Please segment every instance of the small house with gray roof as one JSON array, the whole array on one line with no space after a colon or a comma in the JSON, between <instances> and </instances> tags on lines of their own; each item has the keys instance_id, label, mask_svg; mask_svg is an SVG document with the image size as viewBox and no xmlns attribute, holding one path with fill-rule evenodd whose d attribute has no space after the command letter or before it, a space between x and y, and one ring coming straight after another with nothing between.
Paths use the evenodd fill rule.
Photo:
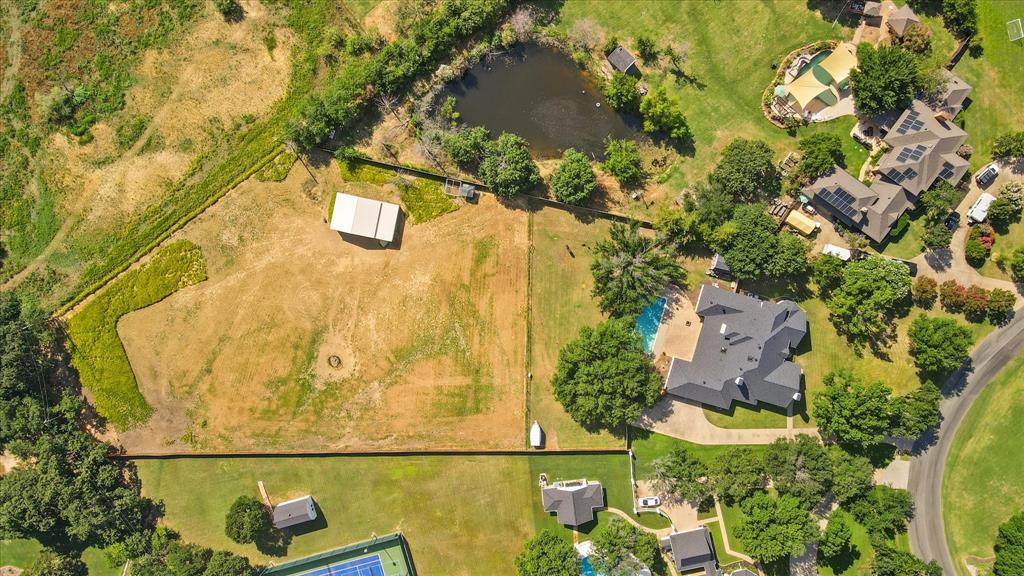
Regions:
<instances>
[{"instance_id":1,"label":"small house with gray roof","mask_svg":"<svg viewBox=\"0 0 1024 576\"><path fill-rule=\"evenodd\" d=\"M624 47L620 45L607 55L607 60L614 70L627 74L639 76L639 70L636 65L636 58Z\"/></svg>"},{"instance_id":2,"label":"small house with gray roof","mask_svg":"<svg viewBox=\"0 0 1024 576\"><path fill-rule=\"evenodd\" d=\"M735 401L754 406L763 403L786 410L800 397L802 369L788 359L807 333L806 315L794 302L786 300L772 302L725 290L712 285L703 285L695 309L702 322L692 359L672 358L665 384L666 392L678 397L728 411Z\"/></svg>"},{"instance_id":3,"label":"small house with gray roof","mask_svg":"<svg viewBox=\"0 0 1024 576\"><path fill-rule=\"evenodd\" d=\"M595 511L605 507L605 499L602 485L598 482L593 482L583 479L579 480L557 482L551 485L541 483L542 501L545 512L554 512L560 524L575 527L587 524L595 519Z\"/></svg>"},{"instance_id":4,"label":"small house with gray roof","mask_svg":"<svg viewBox=\"0 0 1024 576\"><path fill-rule=\"evenodd\" d=\"M902 38L907 29L911 24L920 23L920 19L909 6L906 4L889 14L887 21L890 31L896 36Z\"/></svg>"},{"instance_id":5,"label":"small house with gray roof","mask_svg":"<svg viewBox=\"0 0 1024 576\"><path fill-rule=\"evenodd\" d=\"M942 92L939 97L937 108L939 112L945 113L947 120L952 120L961 111L966 100L972 91L972 86L970 85L957 75L949 70L942 69L945 82Z\"/></svg>"},{"instance_id":6,"label":"small house with gray roof","mask_svg":"<svg viewBox=\"0 0 1024 576\"><path fill-rule=\"evenodd\" d=\"M967 133L947 119L947 112L933 110L921 100L914 100L911 106L898 117L883 139L890 150L881 157L875 169L875 178L869 187L838 166L801 190L817 208L850 227L861 232L875 242L882 242L900 217L915 206L922 192L928 189L940 178L956 185L969 169L969 162L958 155L957 151L967 137ZM952 101L961 106L965 95L960 88L953 88Z\"/></svg>"},{"instance_id":7,"label":"small house with gray roof","mask_svg":"<svg viewBox=\"0 0 1024 576\"><path fill-rule=\"evenodd\" d=\"M684 573L701 571L707 576L715 576L719 575L714 549L709 530L705 525L695 529L674 533L660 540L662 549L670 553L674 566L679 573Z\"/></svg>"}]
</instances>

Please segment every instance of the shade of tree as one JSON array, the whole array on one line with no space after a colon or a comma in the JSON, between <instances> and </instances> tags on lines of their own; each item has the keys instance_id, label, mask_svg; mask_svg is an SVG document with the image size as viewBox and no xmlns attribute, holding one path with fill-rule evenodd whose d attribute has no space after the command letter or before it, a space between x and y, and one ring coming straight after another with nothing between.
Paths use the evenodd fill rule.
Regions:
<instances>
[{"instance_id":1,"label":"shade of tree","mask_svg":"<svg viewBox=\"0 0 1024 576\"><path fill-rule=\"evenodd\" d=\"M742 280L791 277L806 270L809 244L801 239L792 235L779 233L777 223L762 204L736 206L732 221L732 232L728 240L722 242L726 259L732 270L733 275Z\"/></svg>"},{"instance_id":2,"label":"shade of tree","mask_svg":"<svg viewBox=\"0 0 1024 576\"><path fill-rule=\"evenodd\" d=\"M1014 250L1011 257L1009 267L1014 278L1018 281L1024 281L1024 247L1021 247Z\"/></svg>"},{"instance_id":3,"label":"shade of tree","mask_svg":"<svg viewBox=\"0 0 1024 576\"><path fill-rule=\"evenodd\" d=\"M640 95L637 89L638 79L634 76L617 71L612 74L611 79L604 84L604 94L610 105L613 109L623 112L634 112L638 110L640 103Z\"/></svg>"},{"instance_id":4,"label":"shade of tree","mask_svg":"<svg viewBox=\"0 0 1024 576\"><path fill-rule=\"evenodd\" d=\"M842 445L859 451L878 444L888 431L890 423L890 411L889 404L892 390L881 382L864 382L861 378L846 370L826 374L824 378L825 389L813 399L813 414L824 438L833 439Z\"/></svg>"},{"instance_id":5,"label":"shade of tree","mask_svg":"<svg viewBox=\"0 0 1024 576\"><path fill-rule=\"evenodd\" d=\"M226 551L215 551L211 556L204 572L202 576L249 576L253 570L247 558L230 553Z\"/></svg>"},{"instance_id":6,"label":"shade of tree","mask_svg":"<svg viewBox=\"0 0 1024 576\"><path fill-rule=\"evenodd\" d=\"M1024 512L1017 512L999 527L995 544L995 552L994 573L998 576L1018 576L1024 573Z\"/></svg>"},{"instance_id":7,"label":"shade of tree","mask_svg":"<svg viewBox=\"0 0 1024 576\"><path fill-rule=\"evenodd\" d=\"M731 447L723 453L719 454L711 464L709 473L716 493L725 503L730 504L743 501L765 486L765 469L763 456L748 447Z\"/></svg>"},{"instance_id":8,"label":"shade of tree","mask_svg":"<svg viewBox=\"0 0 1024 576\"><path fill-rule=\"evenodd\" d=\"M562 161L552 176L551 181L551 188L558 200L572 204L580 204L588 199L596 189L597 181L589 160L586 155L570 147L563 154Z\"/></svg>"},{"instance_id":9,"label":"shade of tree","mask_svg":"<svg viewBox=\"0 0 1024 576\"><path fill-rule=\"evenodd\" d=\"M995 288L989 293L988 310L987 310L989 318L994 324L999 324L1005 321L1013 311L1016 301L1016 297L1011 291L999 288Z\"/></svg>"},{"instance_id":10,"label":"shade of tree","mask_svg":"<svg viewBox=\"0 0 1024 576\"><path fill-rule=\"evenodd\" d=\"M822 295L826 295L839 286L842 280L845 263L839 258L831 254L821 254L813 259L811 263L812 277Z\"/></svg>"},{"instance_id":11,"label":"shade of tree","mask_svg":"<svg viewBox=\"0 0 1024 576\"><path fill-rule=\"evenodd\" d=\"M250 496L242 495L233 502L226 516L225 523L225 532L228 537L235 542L244 544L256 542L260 537L268 533L272 527L270 514L268 509L262 502Z\"/></svg>"},{"instance_id":12,"label":"shade of tree","mask_svg":"<svg viewBox=\"0 0 1024 576\"><path fill-rule=\"evenodd\" d=\"M644 409L654 404L660 393L661 381L644 349L642 339L631 317L606 320L593 328L583 327L578 337L561 349L552 384L556 397L573 419L589 427L617 428L636 419Z\"/></svg>"},{"instance_id":13,"label":"shade of tree","mask_svg":"<svg viewBox=\"0 0 1024 576\"><path fill-rule=\"evenodd\" d=\"M942 7L943 22L954 34L960 38L967 38L977 33L977 0L943 0Z\"/></svg>"},{"instance_id":14,"label":"shade of tree","mask_svg":"<svg viewBox=\"0 0 1024 576\"><path fill-rule=\"evenodd\" d=\"M653 302L670 282L683 282L686 273L659 239L640 233L637 223L627 224L616 223L611 226L609 238L597 242L594 248L594 259L591 265L594 282L593 294L599 299L599 306L604 312L614 316L636 315Z\"/></svg>"},{"instance_id":15,"label":"shade of tree","mask_svg":"<svg viewBox=\"0 0 1024 576\"><path fill-rule=\"evenodd\" d=\"M857 49L858 67L851 71L851 81L857 113L870 115L884 112L905 106L909 104L918 85L918 66L915 56L910 52L898 46L884 46L877 48L868 43L861 43Z\"/></svg>"},{"instance_id":16,"label":"shade of tree","mask_svg":"<svg viewBox=\"0 0 1024 576\"><path fill-rule=\"evenodd\" d=\"M836 165L845 165L845 160L842 148L842 142L838 135L829 133L820 132L801 139L799 146L802 153L802 158L797 168L797 174L804 177L803 181L808 183L834 169Z\"/></svg>"},{"instance_id":17,"label":"shade of tree","mask_svg":"<svg viewBox=\"0 0 1024 576\"><path fill-rule=\"evenodd\" d=\"M831 487L832 492L840 504L844 504L862 496L873 486L874 468L867 457L851 454L838 446L829 446L828 451L833 473Z\"/></svg>"},{"instance_id":18,"label":"shade of tree","mask_svg":"<svg viewBox=\"0 0 1024 576\"><path fill-rule=\"evenodd\" d=\"M912 299L915 305L925 309L929 309L933 307L938 297L938 285L935 279L929 276L922 275L914 279L912 286Z\"/></svg>"},{"instance_id":19,"label":"shade of tree","mask_svg":"<svg viewBox=\"0 0 1024 576\"><path fill-rule=\"evenodd\" d=\"M910 352L918 369L925 375L943 375L960 367L967 358L972 342L971 331L965 326L951 318L930 316L925 314L914 319L909 328Z\"/></svg>"},{"instance_id":20,"label":"shade of tree","mask_svg":"<svg viewBox=\"0 0 1024 576\"><path fill-rule=\"evenodd\" d=\"M492 149L480 164L479 173L485 182L498 197L508 199L530 191L541 182L539 171L529 154L527 142L522 138L512 133L503 133L496 140Z\"/></svg>"},{"instance_id":21,"label":"shade of tree","mask_svg":"<svg viewBox=\"0 0 1024 576\"><path fill-rule=\"evenodd\" d=\"M818 550L819 555L828 560L833 560L845 555L850 552L852 533L846 514L842 512L833 512L829 517L826 528L819 543Z\"/></svg>"},{"instance_id":22,"label":"shade of tree","mask_svg":"<svg viewBox=\"0 0 1024 576\"><path fill-rule=\"evenodd\" d=\"M824 446L814 437L804 434L799 434L794 439L780 438L768 445L765 455L765 470L780 494L795 497L807 511L817 505L831 486L832 476L831 460Z\"/></svg>"},{"instance_id":23,"label":"shade of tree","mask_svg":"<svg viewBox=\"0 0 1024 576\"><path fill-rule=\"evenodd\" d=\"M1003 134L999 136L993 141L992 150L992 155L994 159L1003 159L1024 157L1024 131L1016 131Z\"/></svg>"},{"instance_id":24,"label":"shade of tree","mask_svg":"<svg viewBox=\"0 0 1024 576\"><path fill-rule=\"evenodd\" d=\"M712 488L708 476L708 468L704 462L693 456L684 447L677 447L668 454L655 460L652 464L654 485L659 492L666 494L673 500L700 503L712 494Z\"/></svg>"},{"instance_id":25,"label":"shade of tree","mask_svg":"<svg viewBox=\"0 0 1024 576\"><path fill-rule=\"evenodd\" d=\"M659 87L644 96L640 104L640 112L643 118L643 130L648 133L659 132L663 133L671 139L681 143L688 141L691 137L691 132L684 114L677 103L669 98L664 87Z\"/></svg>"},{"instance_id":26,"label":"shade of tree","mask_svg":"<svg viewBox=\"0 0 1024 576\"><path fill-rule=\"evenodd\" d=\"M235 0L214 0L213 3L218 12L226 19L232 20L240 17L243 13L241 5Z\"/></svg>"},{"instance_id":27,"label":"shade of tree","mask_svg":"<svg viewBox=\"0 0 1024 576\"><path fill-rule=\"evenodd\" d=\"M578 555L571 542L561 537L551 530L543 530L525 543L523 551L515 558L516 571L518 576L577 576L579 572L579 562Z\"/></svg>"},{"instance_id":28,"label":"shade of tree","mask_svg":"<svg viewBox=\"0 0 1024 576\"><path fill-rule=\"evenodd\" d=\"M478 126L472 126L446 135L442 140L442 148L449 158L462 168L468 170L475 171L491 149L492 145L489 131L485 128Z\"/></svg>"},{"instance_id":29,"label":"shade of tree","mask_svg":"<svg viewBox=\"0 0 1024 576\"><path fill-rule=\"evenodd\" d=\"M872 565L872 575L877 576L942 576L942 568L934 561L927 564L912 554L895 548L890 543L882 543L875 547L875 553Z\"/></svg>"},{"instance_id":30,"label":"shade of tree","mask_svg":"<svg viewBox=\"0 0 1024 576\"><path fill-rule=\"evenodd\" d=\"M85 576L89 573L87 567L81 559L67 554L62 554L50 549L43 549L28 568L23 572L21 576Z\"/></svg>"},{"instance_id":31,"label":"shade of tree","mask_svg":"<svg viewBox=\"0 0 1024 576\"><path fill-rule=\"evenodd\" d=\"M875 485L865 497L855 500L848 505L849 510L857 521L865 527L874 541L885 541L891 539L895 534L905 532L907 521L913 511L913 497L907 490L892 488L886 485Z\"/></svg>"},{"instance_id":32,"label":"shade of tree","mask_svg":"<svg viewBox=\"0 0 1024 576\"><path fill-rule=\"evenodd\" d=\"M739 138L729 143L723 151L721 159L709 176L709 182L712 186L720 188L727 193L737 202L755 202L761 200L768 200L778 197L781 191L781 179L773 158L774 154L769 144L759 140L750 140Z\"/></svg>"},{"instance_id":33,"label":"shade of tree","mask_svg":"<svg viewBox=\"0 0 1024 576\"><path fill-rule=\"evenodd\" d=\"M809 513L798 498L788 496L772 497L765 493L757 493L740 504L745 518L734 528L747 553L763 563L772 563L794 555L798 556L804 553L807 545L817 538L818 530Z\"/></svg>"},{"instance_id":34,"label":"shade of tree","mask_svg":"<svg viewBox=\"0 0 1024 576\"><path fill-rule=\"evenodd\" d=\"M596 572L613 576L632 574L638 567L637 562L652 569L660 559L660 551L656 536L618 518L612 518L601 528L593 538L594 550L592 561Z\"/></svg>"},{"instance_id":35,"label":"shade of tree","mask_svg":"<svg viewBox=\"0 0 1024 576\"><path fill-rule=\"evenodd\" d=\"M830 318L839 332L845 335L855 350L859 351L866 344L882 346L888 343L894 335L892 319L909 301L912 281L908 269L901 263L877 256L873 256L846 266L840 286L832 292L826 303L831 313Z\"/></svg>"},{"instance_id":36,"label":"shade of tree","mask_svg":"<svg viewBox=\"0 0 1024 576\"><path fill-rule=\"evenodd\" d=\"M937 386L929 380L924 382L912 392L893 398L892 409L893 422L890 434L894 436L909 438L916 438L930 428L938 424L940 417L940 404L943 396Z\"/></svg>"},{"instance_id":37,"label":"shade of tree","mask_svg":"<svg viewBox=\"0 0 1024 576\"><path fill-rule=\"evenodd\" d=\"M623 185L635 185L642 181L644 174L643 166L638 147L634 141L623 139L609 139L606 144L603 168L611 174Z\"/></svg>"}]
</instances>

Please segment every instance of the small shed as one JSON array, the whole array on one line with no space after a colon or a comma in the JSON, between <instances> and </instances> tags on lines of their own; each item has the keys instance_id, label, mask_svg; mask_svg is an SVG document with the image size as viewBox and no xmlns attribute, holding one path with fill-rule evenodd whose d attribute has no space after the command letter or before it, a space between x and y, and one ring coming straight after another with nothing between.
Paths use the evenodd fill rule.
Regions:
<instances>
[{"instance_id":1,"label":"small shed","mask_svg":"<svg viewBox=\"0 0 1024 576\"><path fill-rule=\"evenodd\" d=\"M784 220L786 224L792 227L805 236L810 236L820 229L820 224L811 218L796 210L791 210Z\"/></svg>"},{"instance_id":2,"label":"small shed","mask_svg":"<svg viewBox=\"0 0 1024 576\"><path fill-rule=\"evenodd\" d=\"M822 250L823 254L831 255L836 257L845 262L850 260L852 256L851 252L849 249L831 244L825 244Z\"/></svg>"},{"instance_id":3,"label":"small shed","mask_svg":"<svg viewBox=\"0 0 1024 576\"><path fill-rule=\"evenodd\" d=\"M639 71L636 65L636 58L624 47L619 44L607 57L609 64L617 71L628 74L639 75Z\"/></svg>"},{"instance_id":4,"label":"small shed","mask_svg":"<svg viewBox=\"0 0 1024 576\"><path fill-rule=\"evenodd\" d=\"M283 502L274 507L272 516L273 526L280 529L311 521L317 519L317 514L312 496L307 495L301 497Z\"/></svg>"},{"instance_id":5,"label":"small shed","mask_svg":"<svg viewBox=\"0 0 1024 576\"><path fill-rule=\"evenodd\" d=\"M534 420L529 433L530 446L533 448L543 448L543 431L538 422Z\"/></svg>"},{"instance_id":6,"label":"small shed","mask_svg":"<svg viewBox=\"0 0 1024 576\"><path fill-rule=\"evenodd\" d=\"M731 268L721 254L715 253L712 259L711 265L706 273L710 276L727 279L731 277Z\"/></svg>"},{"instance_id":7,"label":"small shed","mask_svg":"<svg viewBox=\"0 0 1024 576\"><path fill-rule=\"evenodd\" d=\"M332 230L363 237L377 239L382 245L386 245L394 240L400 209L398 205L337 192L329 225Z\"/></svg>"}]
</instances>

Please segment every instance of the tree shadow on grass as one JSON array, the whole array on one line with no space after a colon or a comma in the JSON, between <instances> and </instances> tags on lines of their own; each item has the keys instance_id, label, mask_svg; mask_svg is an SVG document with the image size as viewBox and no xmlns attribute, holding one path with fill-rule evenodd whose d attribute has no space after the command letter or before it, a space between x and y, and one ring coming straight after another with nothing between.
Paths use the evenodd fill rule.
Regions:
<instances>
[{"instance_id":1,"label":"tree shadow on grass","mask_svg":"<svg viewBox=\"0 0 1024 576\"><path fill-rule=\"evenodd\" d=\"M282 530L273 528L256 538L255 544L258 551L268 556L281 557L286 556L292 539L292 533L287 529Z\"/></svg>"},{"instance_id":2,"label":"tree shadow on grass","mask_svg":"<svg viewBox=\"0 0 1024 576\"><path fill-rule=\"evenodd\" d=\"M862 554L857 547L851 545L845 552L833 558L824 558L819 554L819 563L832 569L835 574L839 574L843 573L853 566L860 558Z\"/></svg>"}]
</instances>

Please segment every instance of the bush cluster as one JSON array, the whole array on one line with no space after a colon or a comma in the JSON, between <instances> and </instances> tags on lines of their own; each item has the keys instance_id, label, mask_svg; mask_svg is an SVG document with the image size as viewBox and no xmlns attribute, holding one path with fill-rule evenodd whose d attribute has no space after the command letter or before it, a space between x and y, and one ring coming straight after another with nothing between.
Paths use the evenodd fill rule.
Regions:
<instances>
[{"instance_id":1,"label":"bush cluster","mask_svg":"<svg viewBox=\"0 0 1024 576\"><path fill-rule=\"evenodd\" d=\"M939 299L944 310L951 312L962 312L969 320L977 322L983 320L987 316L991 322L998 324L1004 321L1013 310L1015 302L1015 296L1008 290L997 288L989 290L977 285L966 286L962 285L955 280L948 280L939 285Z\"/></svg>"}]
</instances>

